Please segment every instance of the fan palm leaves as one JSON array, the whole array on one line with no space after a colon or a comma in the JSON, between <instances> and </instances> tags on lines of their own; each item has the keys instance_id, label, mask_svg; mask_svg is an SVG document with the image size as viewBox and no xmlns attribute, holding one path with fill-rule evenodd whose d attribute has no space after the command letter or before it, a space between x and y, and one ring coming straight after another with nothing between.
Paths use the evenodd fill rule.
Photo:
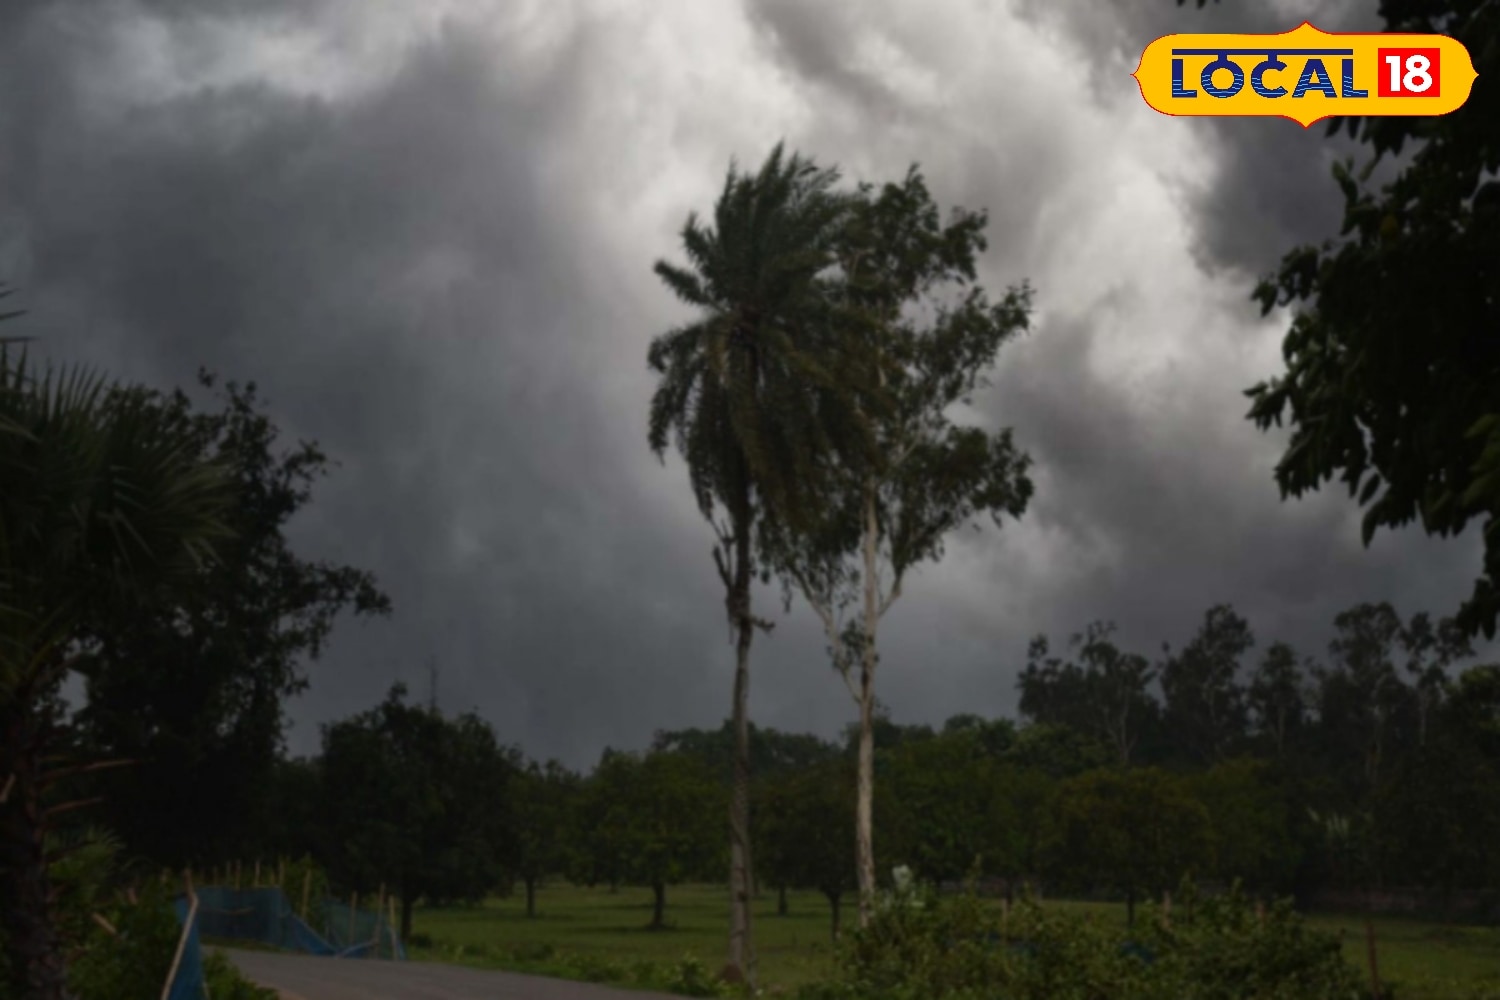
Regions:
<instances>
[{"instance_id":1,"label":"fan palm leaves","mask_svg":"<svg viewBox=\"0 0 1500 1000\"><path fill-rule=\"evenodd\" d=\"M122 387L85 368L36 367L14 343L0 344L0 899L9 994L23 1000L61 1000L65 991L59 943L53 920L46 851L48 817L63 806L46 802L45 790L58 776L43 769L43 756L59 735L56 690L83 650L78 640L96 610L191 580L228 532L225 515L233 498L233 482L224 470L202 460L198 443L185 423L161 408L146 390Z\"/></svg>"}]
</instances>

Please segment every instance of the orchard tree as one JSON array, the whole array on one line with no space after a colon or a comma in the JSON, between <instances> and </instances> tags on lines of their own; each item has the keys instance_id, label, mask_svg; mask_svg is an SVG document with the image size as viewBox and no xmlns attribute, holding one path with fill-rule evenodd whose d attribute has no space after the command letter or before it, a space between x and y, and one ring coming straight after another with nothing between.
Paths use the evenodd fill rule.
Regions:
<instances>
[{"instance_id":1,"label":"orchard tree","mask_svg":"<svg viewBox=\"0 0 1500 1000\"><path fill-rule=\"evenodd\" d=\"M791 526L777 537L775 564L787 587L787 600L800 591L823 624L833 663L858 707L859 727L856 837L862 926L870 918L874 898L873 767L878 623L900 596L909 571L924 562L941 560L949 534L982 518L1020 517L1031 494L1027 457L1014 446L1011 433L955 424L952 412L980 387L1001 346L1027 328L1031 292L1022 284L994 304L975 282L977 257L985 250L986 213L957 210L945 226L918 168L912 166L902 183L862 187L838 243L840 322L860 337L860 349L875 365L876 385L861 383L859 414L874 438L873 449L848 448L847 457L818 482L821 516L807 531Z\"/></svg>"},{"instance_id":2,"label":"orchard tree","mask_svg":"<svg viewBox=\"0 0 1500 1000\"><path fill-rule=\"evenodd\" d=\"M1018 730L1014 721L1006 718L986 719L973 713L960 713L945 720L940 735L947 736L965 733L977 740L985 753L997 760L1013 748L1017 740Z\"/></svg>"},{"instance_id":3,"label":"orchard tree","mask_svg":"<svg viewBox=\"0 0 1500 1000\"><path fill-rule=\"evenodd\" d=\"M722 789L699 760L680 753L659 752L646 754L612 753L603 758L590 780L603 807L600 822L612 831L609 845L622 865L621 875L633 882L649 886L654 894L650 929L665 929L666 887L703 876L723 854L713 807L721 802Z\"/></svg>"},{"instance_id":4,"label":"orchard tree","mask_svg":"<svg viewBox=\"0 0 1500 1000\"><path fill-rule=\"evenodd\" d=\"M995 765L978 741L965 733L905 744L887 753L877 783L877 795L883 809L880 828L887 841L881 855L909 866L921 880L936 882L961 878L979 861L988 856L995 831L990 824L996 799L991 786Z\"/></svg>"},{"instance_id":5,"label":"orchard tree","mask_svg":"<svg viewBox=\"0 0 1500 1000\"><path fill-rule=\"evenodd\" d=\"M1143 892L1154 895L1207 867L1211 859L1210 818L1204 806L1189 793L1182 780L1158 769L1100 770L1064 782L1054 799L1044 850L1050 873L1066 885L1109 887L1126 895L1128 918L1133 924L1136 900Z\"/></svg>"},{"instance_id":6,"label":"orchard tree","mask_svg":"<svg viewBox=\"0 0 1500 1000\"><path fill-rule=\"evenodd\" d=\"M516 873L524 884L526 899L526 917L536 917L536 890L543 880L567 869L575 844L581 778L554 760L550 760L544 765L532 761L514 776L512 803L517 846Z\"/></svg>"},{"instance_id":7,"label":"orchard tree","mask_svg":"<svg viewBox=\"0 0 1500 1000\"><path fill-rule=\"evenodd\" d=\"M833 443L856 440L844 380L855 374L856 354L831 364L840 354L830 342L841 328L827 321L833 307L828 294L836 238L849 201L831 191L838 175L798 156L785 157L779 144L756 175L742 175L731 165L709 226L691 214L680 235L690 267L658 261L655 272L696 314L690 322L653 340L647 362L661 378L651 403L648 442L659 457L673 441L686 463L696 504L715 531L714 563L724 587L735 661L731 720L735 736L734 773L729 807L731 912L727 975L754 984L751 932L752 877L750 852L748 691L750 650L755 629L771 627L752 610L752 584L763 569L757 557L757 535L770 523L807 517L806 487L825 469Z\"/></svg>"},{"instance_id":8,"label":"orchard tree","mask_svg":"<svg viewBox=\"0 0 1500 1000\"><path fill-rule=\"evenodd\" d=\"M1239 880L1249 889L1282 893L1291 889L1301 855L1293 832L1289 801L1264 762L1248 758L1236 758L1220 762L1185 779L1190 795L1202 803L1209 817L1211 862L1203 872L1226 884Z\"/></svg>"},{"instance_id":9,"label":"orchard tree","mask_svg":"<svg viewBox=\"0 0 1500 1000\"><path fill-rule=\"evenodd\" d=\"M55 760L65 736L60 688L93 650L78 639L93 623L141 608L193 584L213 557L215 547L232 544L233 485L227 469L203 459L190 428L169 418L145 390L121 387L83 369L38 368L9 346L0 346L0 649L0 932L5 948L6 993L17 1000L62 1000L65 994L64 961L52 912L54 893L48 879L48 821L66 806L56 800L57 781L96 765L78 763L59 769Z\"/></svg>"},{"instance_id":10,"label":"orchard tree","mask_svg":"<svg viewBox=\"0 0 1500 1000\"><path fill-rule=\"evenodd\" d=\"M378 707L324 728L322 761L324 821L334 842L343 845L331 875L349 887L365 894L385 883L401 899L401 936L410 937L412 910L419 899L477 901L500 885L517 849L508 798L516 766L516 754L499 744L489 724L469 713L450 720L431 708L406 703L406 687L397 683Z\"/></svg>"},{"instance_id":11,"label":"orchard tree","mask_svg":"<svg viewBox=\"0 0 1500 1000\"><path fill-rule=\"evenodd\" d=\"M1478 75L1463 107L1439 117L1380 116L1331 119L1329 135L1345 129L1373 154L1359 172L1352 160L1335 164L1334 175L1344 198L1344 219L1337 238L1291 250L1255 293L1265 314L1283 306L1296 309L1282 348L1287 371L1252 388L1250 417L1263 431L1288 419L1292 432L1274 474L1284 496L1301 496L1338 477L1366 509L1362 537L1367 546L1376 531L1419 522L1428 535L1458 536L1472 520L1481 522L1481 574L1455 618L1465 634L1493 637L1500 614L1500 336L1500 177L1500 6L1490 0L1384 0L1379 8L1388 32L1448 35L1466 46ZM1383 156L1404 154L1393 179L1376 187L1369 177Z\"/></svg>"},{"instance_id":12,"label":"orchard tree","mask_svg":"<svg viewBox=\"0 0 1500 1000\"><path fill-rule=\"evenodd\" d=\"M837 747L812 734L789 733L768 727L758 727L753 722L748 724L750 770L756 777L805 768L827 760L837 754ZM716 775L721 775L726 786L732 785L736 739L732 720L726 720L718 730L691 728L676 730L658 730L653 736L651 750L681 752L700 758Z\"/></svg>"},{"instance_id":13,"label":"orchard tree","mask_svg":"<svg viewBox=\"0 0 1500 1000\"><path fill-rule=\"evenodd\" d=\"M784 772L765 779L759 787L757 829L762 848L762 871L782 892L778 912L785 913L785 886L810 888L822 893L829 903L832 938L839 938L843 895L855 888L854 825L854 771L851 760L833 759L795 771Z\"/></svg>"},{"instance_id":14,"label":"orchard tree","mask_svg":"<svg viewBox=\"0 0 1500 1000\"><path fill-rule=\"evenodd\" d=\"M1087 732L1066 724L1033 722L1019 727L1014 742L1004 753L1003 760L1013 767L1036 771L1056 780L1062 780L1108 765L1114 757L1105 743Z\"/></svg>"},{"instance_id":15,"label":"orchard tree","mask_svg":"<svg viewBox=\"0 0 1500 1000\"><path fill-rule=\"evenodd\" d=\"M568 853L568 875L571 881L591 887L604 883L614 893L626 878L627 848L625 830L610 820L618 808L619 781L610 781L612 776L627 772L631 762L612 763L622 752L606 747L593 771L583 780L576 802L574 840Z\"/></svg>"}]
</instances>

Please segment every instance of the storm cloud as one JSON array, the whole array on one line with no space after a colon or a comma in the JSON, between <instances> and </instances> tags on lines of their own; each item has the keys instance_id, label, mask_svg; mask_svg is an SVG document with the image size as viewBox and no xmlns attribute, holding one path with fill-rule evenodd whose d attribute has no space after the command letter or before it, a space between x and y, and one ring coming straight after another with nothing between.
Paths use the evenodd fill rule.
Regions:
<instances>
[{"instance_id":1,"label":"storm cloud","mask_svg":"<svg viewBox=\"0 0 1500 1000\"><path fill-rule=\"evenodd\" d=\"M1186 637L1210 602L1233 601L1259 633L1320 652L1333 613L1357 601L1391 599L1403 613L1452 611L1479 566L1473 538L1438 544L1411 532L1359 545L1358 512L1340 491L1283 504L1270 475L1282 440L1245 422L1243 388L1277 371L1285 315L1260 316L1248 292L1288 247L1334 233L1341 207L1328 168L1351 147L1284 120L1178 120L1147 109L1129 75L1150 39L1175 30L1287 30L1306 18L1329 30L1377 26L1372 3L1274 4L1200 11L1161 0L1121 3L799 2L795 0L376 4L339 0L220 3L26 0L0 12L0 268L29 311L14 332L40 337L45 353L165 387L188 384L199 365L259 386L288 438L316 438L341 464L294 526L303 551L372 568L395 601L391 620L345 623L291 711L293 750L315 748L316 724L369 706L398 678L424 693L431 659L445 708L478 710L532 753L587 765L604 746L642 746L655 728L716 725L728 712L730 652L708 529L693 506L679 462L657 463L646 447L647 343L686 316L649 270L654 259L678 256L677 233L689 211L709 209L730 161L753 165L780 139L860 180L891 180L919 161L941 203L989 210L991 247L981 273L992 292L1028 278L1038 290L1035 329L1005 351L976 419L1014 429L1036 461L1037 496L1022 522L956 537L943 564L922 570L887 620L880 691L898 719L934 722L955 711L1011 712L1027 638L1112 618L1143 652ZM756 646L750 708L758 723L832 735L853 715L811 618L797 609Z\"/></svg>"}]
</instances>

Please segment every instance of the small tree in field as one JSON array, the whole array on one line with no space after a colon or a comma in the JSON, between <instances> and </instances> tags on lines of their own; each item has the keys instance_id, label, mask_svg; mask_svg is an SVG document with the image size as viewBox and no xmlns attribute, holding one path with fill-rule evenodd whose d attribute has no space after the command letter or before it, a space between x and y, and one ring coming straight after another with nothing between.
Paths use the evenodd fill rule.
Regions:
<instances>
[{"instance_id":1,"label":"small tree in field","mask_svg":"<svg viewBox=\"0 0 1500 1000\"><path fill-rule=\"evenodd\" d=\"M574 821L580 787L579 777L552 759L544 766L533 761L515 776L513 797L517 845L517 873L524 884L526 895L526 914L529 919L536 916L536 890L542 879L566 870L573 847Z\"/></svg>"},{"instance_id":2,"label":"small tree in field","mask_svg":"<svg viewBox=\"0 0 1500 1000\"><path fill-rule=\"evenodd\" d=\"M1211 858L1211 823L1206 809L1191 793L1184 781L1157 769L1099 770L1065 781L1055 797L1043 849L1050 875L1058 882L1081 887L1109 887L1126 893L1129 922L1133 922L1136 902L1141 893L1156 894L1209 866Z\"/></svg>"},{"instance_id":3,"label":"small tree in field","mask_svg":"<svg viewBox=\"0 0 1500 1000\"><path fill-rule=\"evenodd\" d=\"M621 874L633 883L648 885L653 892L652 930L665 928L666 887L702 875L722 856L715 806L722 804L721 789L700 760L678 753L651 753L643 756L629 753L608 753L602 760L591 778L592 790L602 808L597 814L600 823L612 832L607 843L621 861Z\"/></svg>"},{"instance_id":4,"label":"small tree in field","mask_svg":"<svg viewBox=\"0 0 1500 1000\"><path fill-rule=\"evenodd\" d=\"M812 888L823 894L830 904L831 934L836 940L840 931L842 901L846 892L854 887L853 774L845 759L836 759L774 776L761 784L756 825L764 848L762 871L780 887L792 886Z\"/></svg>"},{"instance_id":5,"label":"small tree in field","mask_svg":"<svg viewBox=\"0 0 1500 1000\"><path fill-rule=\"evenodd\" d=\"M876 373L874 385L863 385L861 412L874 447L848 450L841 465L821 485L823 515L810 530L784 532L776 539L774 561L791 593L799 590L824 625L834 664L859 708L856 832L861 924L868 922L875 889L872 801L878 622L901 594L907 572L924 561L941 559L949 533L985 514L999 526L1003 515L1020 516L1031 494L1027 457L1013 446L1011 433L954 424L950 411L976 391L1001 345L1028 326L1030 291L1023 284L994 304L974 282L976 256L985 249L985 213L956 211L946 227L916 166L900 184L862 188L839 244L842 308L838 321L855 331Z\"/></svg>"}]
</instances>

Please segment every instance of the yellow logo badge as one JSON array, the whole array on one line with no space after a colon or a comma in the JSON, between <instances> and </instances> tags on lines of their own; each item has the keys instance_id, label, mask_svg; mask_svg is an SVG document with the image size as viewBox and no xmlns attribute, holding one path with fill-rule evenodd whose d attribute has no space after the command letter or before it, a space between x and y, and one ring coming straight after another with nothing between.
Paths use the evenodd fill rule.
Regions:
<instances>
[{"instance_id":1,"label":"yellow logo badge","mask_svg":"<svg viewBox=\"0 0 1500 1000\"><path fill-rule=\"evenodd\" d=\"M1326 33L1306 22L1282 34L1177 34L1160 37L1145 48L1134 76L1149 107L1176 116L1281 116L1305 126L1331 116L1441 115L1456 110L1466 101L1477 75L1467 50L1458 40L1440 35L1373 33Z\"/></svg>"}]
</instances>

